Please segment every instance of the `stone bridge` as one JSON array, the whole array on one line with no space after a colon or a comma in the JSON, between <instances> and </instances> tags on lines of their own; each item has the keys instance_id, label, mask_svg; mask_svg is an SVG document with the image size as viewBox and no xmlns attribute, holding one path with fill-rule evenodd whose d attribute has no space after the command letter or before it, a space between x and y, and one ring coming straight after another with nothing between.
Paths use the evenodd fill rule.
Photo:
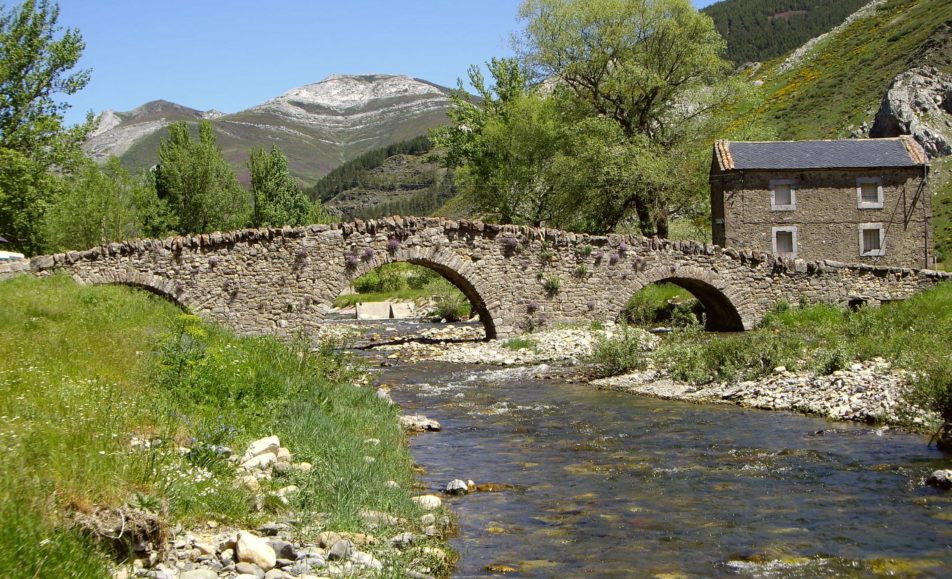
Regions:
<instances>
[{"instance_id":1,"label":"stone bridge","mask_svg":"<svg viewBox=\"0 0 952 579\"><path fill-rule=\"evenodd\" d=\"M689 241L671 241L627 235L594 236L551 230L429 218L395 218L283 229L260 229L108 244L91 249L33 258L28 266L38 276L64 270L82 284L125 284L155 292L204 317L246 334L305 332L320 325L338 295L350 285L353 279L384 263L405 262L425 266L442 274L468 297L491 338L510 336L544 324L615 320L631 296L650 283L668 281L687 289L704 304L709 330L741 330L753 328L777 302L851 304L864 302L874 304L903 299L952 276L940 272L836 263L783 260L763 253L730 249Z\"/></svg>"}]
</instances>

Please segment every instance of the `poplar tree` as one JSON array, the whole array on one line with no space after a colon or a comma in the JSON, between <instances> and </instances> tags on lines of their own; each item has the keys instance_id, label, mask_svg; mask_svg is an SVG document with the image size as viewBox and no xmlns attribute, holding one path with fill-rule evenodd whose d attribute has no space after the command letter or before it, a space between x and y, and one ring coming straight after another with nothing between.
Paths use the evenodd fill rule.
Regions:
<instances>
[{"instance_id":1,"label":"poplar tree","mask_svg":"<svg viewBox=\"0 0 952 579\"><path fill-rule=\"evenodd\" d=\"M248 164L251 176L251 187L253 202L253 208L251 222L252 227L278 227L286 225L297 226L307 224L311 208L310 201L290 173L286 157L277 146L273 145L269 153L260 148L252 149Z\"/></svg>"},{"instance_id":2,"label":"poplar tree","mask_svg":"<svg viewBox=\"0 0 952 579\"><path fill-rule=\"evenodd\" d=\"M166 202L173 217L174 228L181 233L188 234L241 228L247 224L249 212L248 193L241 187L233 170L224 158L221 150L218 146L212 125L204 119L199 125L198 141L191 138L187 124L183 122L175 123L169 126L169 137L161 142L158 153L159 162L155 170L155 183L158 196Z\"/></svg>"}]
</instances>

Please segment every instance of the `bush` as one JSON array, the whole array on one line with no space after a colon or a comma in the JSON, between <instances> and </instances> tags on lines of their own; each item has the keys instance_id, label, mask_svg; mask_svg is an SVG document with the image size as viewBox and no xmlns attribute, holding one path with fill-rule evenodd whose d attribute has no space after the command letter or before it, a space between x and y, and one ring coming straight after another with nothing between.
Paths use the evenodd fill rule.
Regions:
<instances>
[{"instance_id":1,"label":"bush","mask_svg":"<svg viewBox=\"0 0 952 579\"><path fill-rule=\"evenodd\" d=\"M601 377L623 374L638 370L644 370L647 366L647 355L642 346L641 339L643 334L639 330L630 328L624 324L618 327L617 334L611 337L600 336L596 343L590 360L594 366L596 374Z\"/></svg>"},{"instance_id":2,"label":"bush","mask_svg":"<svg viewBox=\"0 0 952 579\"><path fill-rule=\"evenodd\" d=\"M907 393L904 401L915 408L933 412L938 416L939 421L932 439L938 441L939 448L946 450L952 450L952 360L948 356L932 367L921 372L912 387Z\"/></svg>"},{"instance_id":3,"label":"bush","mask_svg":"<svg viewBox=\"0 0 952 579\"><path fill-rule=\"evenodd\" d=\"M767 375L777 366L795 367L802 354L802 342L799 337L787 332L757 331L727 336L722 336L705 333L699 324L676 329L667 337L658 351L658 360L674 379L695 384L705 384L717 381L728 381L754 379Z\"/></svg>"},{"instance_id":4,"label":"bush","mask_svg":"<svg viewBox=\"0 0 952 579\"><path fill-rule=\"evenodd\" d=\"M429 285L427 289L434 292L432 298L434 302L434 309L429 313L429 317L454 322L465 320L471 316L471 304L461 291L444 279L440 279L435 283Z\"/></svg>"},{"instance_id":5,"label":"bush","mask_svg":"<svg viewBox=\"0 0 952 579\"><path fill-rule=\"evenodd\" d=\"M385 264L361 276L354 280L353 285L356 292L361 294L372 293L393 292L398 291L407 287L407 281L403 269L399 264Z\"/></svg>"},{"instance_id":6,"label":"bush","mask_svg":"<svg viewBox=\"0 0 952 579\"><path fill-rule=\"evenodd\" d=\"M647 285L632 296L627 303L621 317L629 324L643 326L669 323L673 326L682 326L697 322L703 312L703 307L690 293L676 285L669 283Z\"/></svg>"},{"instance_id":7,"label":"bush","mask_svg":"<svg viewBox=\"0 0 952 579\"><path fill-rule=\"evenodd\" d=\"M553 275L548 277L543 280L543 287L547 294L551 297L558 293L561 285L561 279L557 276Z\"/></svg>"}]
</instances>

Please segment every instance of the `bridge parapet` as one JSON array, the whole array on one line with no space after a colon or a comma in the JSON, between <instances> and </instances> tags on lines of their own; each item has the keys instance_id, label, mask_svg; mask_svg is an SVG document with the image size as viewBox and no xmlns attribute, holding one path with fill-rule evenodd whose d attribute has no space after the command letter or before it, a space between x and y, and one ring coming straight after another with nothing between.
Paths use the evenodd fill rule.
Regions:
<instances>
[{"instance_id":1,"label":"bridge parapet","mask_svg":"<svg viewBox=\"0 0 952 579\"><path fill-rule=\"evenodd\" d=\"M30 268L37 276L65 270L81 283L112 283L134 285L163 295L196 312L247 334L309 330L320 324L338 294L358 276L382 264L401 261L419 264L439 271L467 295L491 337L512 335L540 325L564 322L606 321L615 319L633 293L653 282L670 281L687 288L705 304L711 329L736 330L753 328L778 301L793 303L875 304L907 297L952 276L942 272L819 261L787 260L760 252L737 250L691 241L675 241L631 235L589 235L556 230L438 218L394 216L382 219L290 228L259 229L111 243L94 248L32 258Z\"/></svg>"}]
</instances>

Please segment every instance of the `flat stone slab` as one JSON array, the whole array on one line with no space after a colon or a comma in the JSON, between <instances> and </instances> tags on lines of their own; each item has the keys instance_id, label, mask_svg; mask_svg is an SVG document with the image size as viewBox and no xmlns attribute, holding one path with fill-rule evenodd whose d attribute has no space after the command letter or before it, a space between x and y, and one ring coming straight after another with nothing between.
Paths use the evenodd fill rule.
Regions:
<instances>
[{"instance_id":1,"label":"flat stone slab","mask_svg":"<svg viewBox=\"0 0 952 579\"><path fill-rule=\"evenodd\" d=\"M356 320L368 320L389 319L391 316L391 302L368 302L366 303L358 303L356 306Z\"/></svg>"},{"instance_id":2,"label":"flat stone slab","mask_svg":"<svg viewBox=\"0 0 952 579\"><path fill-rule=\"evenodd\" d=\"M416 317L416 311L414 303L391 303L390 311L391 313L391 317L395 319L404 319Z\"/></svg>"}]
</instances>

